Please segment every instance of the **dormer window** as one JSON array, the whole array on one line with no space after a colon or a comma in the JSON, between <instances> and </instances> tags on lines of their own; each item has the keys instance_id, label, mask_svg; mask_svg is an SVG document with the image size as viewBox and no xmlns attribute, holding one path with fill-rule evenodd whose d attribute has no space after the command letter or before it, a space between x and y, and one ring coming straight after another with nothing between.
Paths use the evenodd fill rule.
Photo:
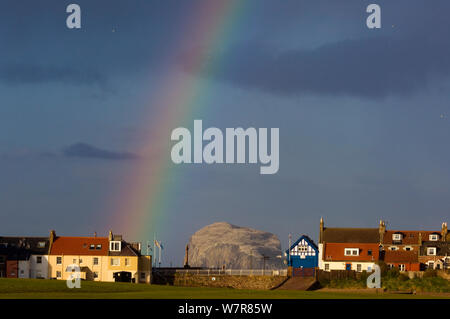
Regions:
<instances>
[{"instance_id":1,"label":"dormer window","mask_svg":"<svg viewBox=\"0 0 450 319\"><path fill-rule=\"evenodd\" d=\"M46 242L42 241L37 243L39 244L37 245L39 249L40 248L45 248Z\"/></svg>"},{"instance_id":2,"label":"dormer window","mask_svg":"<svg viewBox=\"0 0 450 319\"><path fill-rule=\"evenodd\" d=\"M110 251L121 251L121 242L119 241L111 241L110 244Z\"/></svg>"},{"instance_id":3,"label":"dormer window","mask_svg":"<svg viewBox=\"0 0 450 319\"><path fill-rule=\"evenodd\" d=\"M427 255L430 256L435 256L436 254L436 247L428 247L427 250Z\"/></svg>"},{"instance_id":4,"label":"dormer window","mask_svg":"<svg viewBox=\"0 0 450 319\"><path fill-rule=\"evenodd\" d=\"M438 241L439 237L439 235L437 234L430 234L429 236L429 240L432 241Z\"/></svg>"},{"instance_id":5,"label":"dormer window","mask_svg":"<svg viewBox=\"0 0 450 319\"><path fill-rule=\"evenodd\" d=\"M392 239L395 241L401 241L402 239L402 234L398 233L396 233L392 235Z\"/></svg>"},{"instance_id":6,"label":"dormer window","mask_svg":"<svg viewBox=\"0 0 450 319\"><path fill-rule=\"evenodd\" d=\"M357 248L345 248L344 255L347 256L359 256L359 249Z\"/></svg>"},{"instance_id":7,"label":"dormer window","mask_svg":"<svg viewBox=\"0 0 450 319\"><path fill-rule=\"evenodd\" d=\"M94 244L90 244L90 245L89 249L92 250L96 249L95 248L95 245Z\"/></svg>"}]
</instances>

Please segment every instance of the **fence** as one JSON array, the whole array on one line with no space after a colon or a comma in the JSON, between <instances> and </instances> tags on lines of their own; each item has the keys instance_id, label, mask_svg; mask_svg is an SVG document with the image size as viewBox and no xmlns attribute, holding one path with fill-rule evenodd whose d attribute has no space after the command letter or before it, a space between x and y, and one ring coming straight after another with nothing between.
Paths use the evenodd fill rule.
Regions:
<instances>
[{"instance_id":1,"label":"fence","mask_svg":"<svg viewBox=\"0 0 450 319\"><path fill-rule=\"evenodd\" d=\"M185 274L200 275L209 276L214 275L216 276L221 275L244 276L256 275L261 276L287 276L287 269L275 269L277 270L269 269L224 269L226 270L220 269L163 269L153 268L153 271L162 274L160 275L169 274Z\"/></svg>"},{"instance_id":2,"label":"fence","mask_svg":"<svg viewBox=\"0 0 450 319\"><path fill-rule=\"evenodd\" d=\"M295 277L314 277L315 275L315 268L293 268L293 270L292 275Z\"/></svg>"}]
</instances>

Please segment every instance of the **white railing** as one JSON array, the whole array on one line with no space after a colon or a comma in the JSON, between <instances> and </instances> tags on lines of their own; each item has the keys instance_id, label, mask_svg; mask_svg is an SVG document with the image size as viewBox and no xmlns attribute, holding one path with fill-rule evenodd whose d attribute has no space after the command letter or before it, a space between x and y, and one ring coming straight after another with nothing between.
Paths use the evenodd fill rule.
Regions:
<instances>
[{"instance_id":1,"label":"white railing","mask_svg":"<svg viewBox=\"0 0 450 319\"><path fill-rule=\"evenodd\" d=\"M224 269L226 270L218 269L175 269L167 272L172 272L183 274L203 275L207 276L216 275L227 275L242 276L257 275L262 276L260 275L271 276L287 276L287 269L275 269L277 270L269 269ZM167 271L163 269L154 268L153 270L159 272L164 273Z\"/></svg>"}]
</instances>

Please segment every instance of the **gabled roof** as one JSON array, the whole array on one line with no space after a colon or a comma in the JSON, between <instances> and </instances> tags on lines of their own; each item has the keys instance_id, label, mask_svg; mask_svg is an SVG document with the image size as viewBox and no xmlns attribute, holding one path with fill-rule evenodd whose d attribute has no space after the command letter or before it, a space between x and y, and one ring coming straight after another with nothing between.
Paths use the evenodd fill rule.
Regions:
<instances>
[{"instance_id":1,"label":"gabled roof","mask_svg":"<svg viewBox=\"0 0 450 319\"><path fill-rule=\"evenodd\" d=\"M426 241L430 238L428 236L431 234L436 234L440 235L440 231L413 231L393 230L389 230L384 233L383 240L383 244L387 244L394 245L399 244L398 242L393 240L392 235L395 234L402 234L403 239L402 237L401 245L419 245L419 234L421 234L421 239L422 241Z\"/></svg>"},{"instance_id":2,"label":"gabled roof","mask_svg":"<svg viewBox=\"0 0 450 319\"><path fill-rule=\"evenodd\" d=\"M124 241L122 241L121 244L121 252L111 251L109 253L110 256L139 256L139 253L128 243Z\"/></svg>"},{"instance_id":3,"label":"gabled roof","mask_svg":"<svg viewBox=\"0 0 450 319\"><path fill-rule=\"evenodd\" d=\"M108 255L109 245L109 241L107 237L70 237L60 236L55 239L51 248L50 255L75 255L106 256ZM90 245L95 245L95 249L90 249ZM97 249L97 245L101 245L101 249Z\"/></svg>"},{"instance_id":4,"label":"gabled roof","mask_svg":"<svg viewBox=\"0 0 450 319\"><path fill-rule=\"evenodd\" d=\"M384 261L387 263L417 263L419 262L418 257L418 252L417 250L411 251L395 250L393 251L389 250L385 250L387 251L384 251Z\"/></svg>"},{"instance_id":5,"label":"gabled roof","mask_svg":"<svg viewBox=\"0 0 450 319\"><path fill-rule=\"evenodd\" d=\"M324 228L323 233L323 241L327 243L379 243L379 232L378 228Z\"/></svg>"},{"instance_id":6,"label":"gabled roof","mask_svg":"<svg viewBox=\"0 0 450 319\"><path fill-rule=\"evenodd\" d=\"M290 248L286 250L286 254L289 250L291 250L296 246L297 246L299 242L303 240L303 239L308 242L308 244L312 247L317 251L318 249L317 245L314 242L311 238L306 235L303 235L293 243Z\"/></svg>"}]
</instances>

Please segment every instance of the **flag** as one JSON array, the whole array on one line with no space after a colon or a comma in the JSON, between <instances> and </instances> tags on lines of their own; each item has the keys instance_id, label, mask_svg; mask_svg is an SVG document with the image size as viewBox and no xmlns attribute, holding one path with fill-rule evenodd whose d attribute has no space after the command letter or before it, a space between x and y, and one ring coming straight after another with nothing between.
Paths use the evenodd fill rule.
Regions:
<instances>
[{"instance_id":1,"label":"flag","mask_svg":"<svg viewBox=\"0 0 450 319\"><path fill-rule=\"evenodd\" d=\"M160 242L155 239L154 242L155 246L161 249L164 249L161 243L162 242Z\"/></svg>"}]
</instances>

